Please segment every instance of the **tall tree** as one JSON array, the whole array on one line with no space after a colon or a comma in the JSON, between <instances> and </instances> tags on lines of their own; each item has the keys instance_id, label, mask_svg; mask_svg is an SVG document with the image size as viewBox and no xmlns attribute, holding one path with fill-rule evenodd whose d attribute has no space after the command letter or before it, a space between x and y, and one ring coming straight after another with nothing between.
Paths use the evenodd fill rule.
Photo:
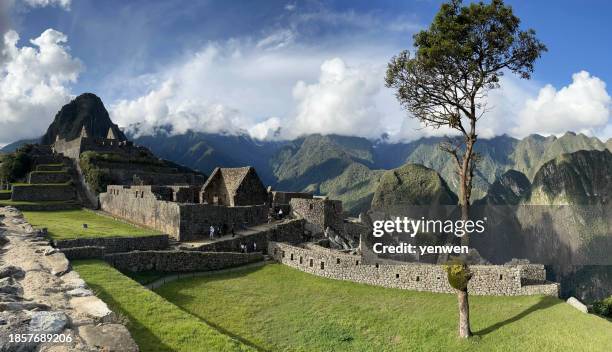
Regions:
<instances>
[{"instance_id":1,"label":"tall tree","mask_svg":"<svg viewBox=\"0 0 612 352\"><path fill-rule=\"evenodd\" d=\"M402 106L424 125L435 128L447 127L458 131L460 137L451 139L439 146L450 154L455 163L460 181L460 202L463 220L468 220L474 172L479 158L474 149L477 138L477 122L487 113L486 100L487 92L500 86L500 78L507 71L526 79L530 78L537 58L548 49L535 37L535 31L531 29L523 31L519 29L520 19L514 15L511 7L504 4L502 0L493 0L488 4L480 2L463 6L461 0L453 0L442 5L429 28L414 35L415 52L412 58L406 49L391 59L387 70L386 85L396 91L396 96Z\"/></svg>"},{"instance_id":2,"label":"tall tree","mask_svg":"<svg viewBox=\"0 0 612 352\"><path fill-rule=\"evenodd\" d=\"M428 29L421 31L414 36L415 53L412 58L406 49L391 59L387 69L386 86L396 90L396 96L402 106L424 125L435 128L446 127L458 131L460 137L451 139L439 146L450 154L455 163L460 181L459 201L463 220L469 219L470 203L473 178L479 157L474 148L477 141L477 123L487 112L486 99L488 91L500 87L500 78L508 71L524 79L530 79L535 62L547 48L536 38L534 29L519 30L520 19L514 15L511 7L504 4L502 0L493 0L487 4L480 2L464 6L461 0L453 0L443 4ZM459 309L459 336L465 338L471 335L469 320L469 305L467 287L471 274L466 264L449 266L449 283L457 290ZM468 234L462 238L462 243L468 245Z\"/></svg>"}]
</instances>

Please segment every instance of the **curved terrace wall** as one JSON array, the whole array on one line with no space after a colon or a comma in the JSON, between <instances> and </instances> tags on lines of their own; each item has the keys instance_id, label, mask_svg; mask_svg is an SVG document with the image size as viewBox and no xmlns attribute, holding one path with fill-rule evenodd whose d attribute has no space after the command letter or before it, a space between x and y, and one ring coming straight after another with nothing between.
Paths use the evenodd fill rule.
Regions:
<instances>
[{"instance_id":1,"label":"curved terrace wall","mask_svg":"<svg viewBox=\"0 0 612 352\"><path fill-rule=\"evenodd\" d=\"M386 264L362 265L360 256L345 254L320 247L315 249L299 247L277 242L269 242L268 249L268 254L281 263L308 273L323 277L392 288L443 293L455 293L454 289L448 284L446 273L443 266L431 264L414 264L396 265ZM474 265L470 267L474 275L469 284L468 290L471 294L480 295L499 295L508 296L541 294L543 295L558 296L559 287L557 283L545 282L545 270L543 265L529 264L513 266L493 265Z\"/></svg>"}]
</instances>

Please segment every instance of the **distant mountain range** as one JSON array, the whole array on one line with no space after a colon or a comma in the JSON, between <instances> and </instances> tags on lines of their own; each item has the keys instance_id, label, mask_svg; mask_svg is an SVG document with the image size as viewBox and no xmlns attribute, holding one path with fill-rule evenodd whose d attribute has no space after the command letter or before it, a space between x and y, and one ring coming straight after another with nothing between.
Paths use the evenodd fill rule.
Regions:
<instances>
[{"instance_id":1,"label":"distant mountain range","mask_svg":"<svg viewBox=\"0 0 612 352\"><path fill-rule=\"evenodd\" d=\"M162 131L155 135L135 137L128 135L137 144L147 147L160 157L201 171L208 174L217 166L231 167L253 165L265 183L279 190L308 190L343 200L348 211L355 214L369 208L376 187L385 170L397 168L407 163L421 164L437 171L447 183L452 192L458 193L458 178L449 155L438 148L444 138L430 137L404 143L389 143L382 141L372 141L365 138L314 134L291 141L258 141L247 135L214 134L193 132L173 136ZM532 182L536 173L544 163L562 154L583 150L612 150L612 139L604 142L594 137L569 132L560 137L533 135L520 139L504 135L488 139L479 139L475 150L483 156L474 181L473 201L482 198L494 182L510 169L520 171ZM5 147L0 151L10 151L22 144L18 142Z\"/></svg>"},{"instance_id":2,"label":"distant mountain range","mask_svg":"<svg viewBox=\"0 0 612 352\"><path fill-rule=\"evenodd\" d=\"M344 200L346 210L355 213L368 208L378 183L385 170L397 168L407 163L421 164L437 171L448 184L453 193L458 191L458 178L450 156L438 147L444 138L430 137L406 143L390 143L369 140L365 138L314 134L291 141L274 142L258 141L244 135L238 136L189 132L182 135L161 134L134 138L136 143L146 146L163 158L209 173L217 166L234 166L253 165L266 183L280 190L307 190ZM532 135L520 140L506 135L479 140L476 149L483 156L474 181L473 201L482 198L493 183L507 171L512 169L524 173L530 181L544 163L562 154L583 150L605 150L608 145L612 150L612 139L605 143L594 137L569 132L560 137Z\"/></svg>"}]
</instances>

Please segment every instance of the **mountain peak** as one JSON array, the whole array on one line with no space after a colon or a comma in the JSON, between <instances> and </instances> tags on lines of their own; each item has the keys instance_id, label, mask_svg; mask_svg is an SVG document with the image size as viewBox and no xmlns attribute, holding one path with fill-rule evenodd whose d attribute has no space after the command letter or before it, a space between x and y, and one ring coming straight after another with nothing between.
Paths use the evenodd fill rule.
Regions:
<instances>
[{"instance_id":1,"label":"mountain peak","mask_svg":"<svg viewBox=\"0 0 612 352\"><path fill-rule=\"evenodd\" d=\"M84 128L88 137L95 137L106 138L110 129L113 135L119 140L123 140L127 139L122 131L112 122L108 113L101 99L96 95L92 93L83 93L62 107L55 117L44 136L40 139L42 144L53 144L58 136L63 139L68 140L72 140L79 137Z\"/></svg>"}]
</instances>

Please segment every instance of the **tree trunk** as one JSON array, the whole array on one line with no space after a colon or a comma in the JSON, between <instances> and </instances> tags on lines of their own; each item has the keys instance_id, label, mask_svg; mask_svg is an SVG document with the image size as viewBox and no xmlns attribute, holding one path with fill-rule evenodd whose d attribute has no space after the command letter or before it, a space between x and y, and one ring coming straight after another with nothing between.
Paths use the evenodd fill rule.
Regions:
<instances>
[{"instance_id":1,"label":"tree trunk","mask_svg":"<svg viewBox=\"0 0 612 352\"><path fill-rule=\"evenodd\" d=\"M467 291L457 290L458 303L459 309L459 334L460 338L467 338L473 335L470 328L469 313L469 306L468 295Z\"/></svg>"}]
</instances>

